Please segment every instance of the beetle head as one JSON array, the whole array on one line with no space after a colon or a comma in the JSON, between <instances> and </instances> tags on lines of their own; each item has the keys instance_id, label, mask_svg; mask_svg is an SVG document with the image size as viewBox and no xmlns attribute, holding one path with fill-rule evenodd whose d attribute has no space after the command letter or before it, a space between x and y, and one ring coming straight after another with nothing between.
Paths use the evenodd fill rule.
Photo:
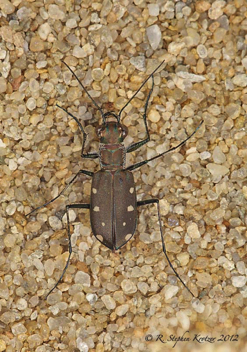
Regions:
<instances>
[{"instance_id":1,"label":"beetle head","mask_svg":"<svg viewBox=\"0 0 247 352\"><path fill-rule=\"evenodd\" d=\"M115 144L122 143L124 139L127 136L128 132L128 128L119 122L119 117L112 112L109 112L104 115L104 123L98 128L97 132L100 142L100 143L107 144ZM114 118L114 120L106 121L106 118Z\"/></svg>"}]
</instances>

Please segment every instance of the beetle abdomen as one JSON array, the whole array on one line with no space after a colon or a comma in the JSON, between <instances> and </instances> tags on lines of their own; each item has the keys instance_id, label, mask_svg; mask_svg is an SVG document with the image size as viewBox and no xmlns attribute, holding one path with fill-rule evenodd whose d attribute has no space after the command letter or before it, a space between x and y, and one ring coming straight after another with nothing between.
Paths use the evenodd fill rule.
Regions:
<instances>
[{"instance_id":1,"label":"beetle abdomen","mask_svg":"<svg viewBox=\"0 0 247 352\"><path fill-rule=\"evenodd\" d=\"M137 215L136 202L136 195L133 176L131 172L127 171L118 171L114 172L99 170L93 177L92 184L91 203L90 214L92 230L97 239L110 249L117 249L123 246L133 235L135 231Z\"/></svg>"}]
</instances>

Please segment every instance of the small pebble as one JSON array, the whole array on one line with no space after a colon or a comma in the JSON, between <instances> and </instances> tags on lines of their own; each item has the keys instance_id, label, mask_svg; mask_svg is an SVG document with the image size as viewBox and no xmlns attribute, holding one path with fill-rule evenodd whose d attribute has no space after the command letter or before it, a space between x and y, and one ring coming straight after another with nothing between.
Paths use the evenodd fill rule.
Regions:
<instances>
[{"instance_id":1,"label":"small pebble","mask_svg":"<svg viewBox=\"0 0 247 352\"><path fill-rule=\"evenodd\" d=\"M121 284L121 286L125 294L134 294L137 290L137 288L131 280L124 279Z\"/></svg>"},{"instance_id":2,"label":"small pebble","mask_svg":"<svg viewBox=\"0 0 247 352\"><path fill-rule=\"evenodd\" d=\"M80 271L78 271L75 276L75 283L79 283L83 285L83 286L90 287L91 281L90 277L87 273Z\"/></svg>"},{"instance_id":3,"label":"small pebble","mask_svg":"<svg viewBox=\"0 0 247 352\"><path fill-rule=\"evenodd\" d=\"M177 259L179 260L181 266L186 266L188 264L189 260L189 254L187 253L180 253L177 255Z\"/></svg>"},{"instance_id":4,"label":"small pebble","mask_svg":"<svg viewBox=\"0 0 247 352\"><path fill-rule=\"evenodd\" d=\"M230 270L230 271L234 269L235 266L233 262L227 259L226 257L222 256L218 258L218 264L219 266L223 266L224 268L225 269ZM217 249L216 245L215 248Z\"/></svg>"},{"instance_id":5,"label":"small pebble","mask_svg":"<svg viewBox=\"0 0 247 352\"><path fill-rule=\"evenodd\" d=\"M6 214L11 216L12 215L16 212L16 209L17 207L15 203L11 202L6 208Z\"/></svg>"},{"instance_id":6,"label":"small pebble","mask_svg":"<svg viewBox=\"0 0 247 352\"><path fill-rule=\"evenodd\" d=\"M32 78L31 78L29 83L29 87L32 92L39 91L40 87L39 83L36 79Z\"/></svg>"},{"instance_id":7,"label":"small pebble","mask_svg":"<svg viewBox=\"0 0 247 352\"><path fill-rule=\"evenodd\" d=\"M25 6L22 6L19 10L18 8L17 15L17 16L19 20L25 20L23 19L29 18L30 14L31 16L32 11L31 9Z\"/></svg>"},{"instance_id":8,"label":"small pebble","mask_svg":"<svg viewBox=\"0 0 247 352\"><path fill-rule=\"evenodd\" d=\"M47 22L42 24L41 24L38 30L38 33L41 39L45 41L45 39L46 41L49 34L50 34L52 30L49 24Z\"/></svg>"},{"instance_id":9,"label":"small pebble","mask_svg":"<svg viewBox=\"0 0 247 352\"><path fill-rule=\"evenodd\" d=\"M206 287L211 285L212 283L212 279L211 275L205 272L203 273L197 272L196 275L198 282L197 280L197 285L202 288L206 288Z\"/></svg>"},{"instance_id":10,"label":"small pebble","mask_svg":"<svg viewBox=\"0 0 247 352\"><path fill-rule=\"evenodd\" d=\"M27 330L23 323L15 323L17 324L13 324L11 330L13 334L13 335L17 335L24 334L28 331Z\"/></svg>"},{"instance_id":11,"label":"small pebble","mask_svg":"<svg viewBox=\"0 0 247 352\"><path fill-rule=\"evenodd\" d=\"M92 70L92 78L96 81L101 81L103 79L104 75L104 71L100 68L96 68Z\"/></svg>"},{"instance_id":12,"label":"small pebble","mask_svg":"<svg viewBox=\"0 0 247 352\"><path fill-rule=\"evenodd\" d=\"M241 112L241 108L238 104L232 103L228 103L230 104L226 105L226 109L225 110L228 116L232 118L230 119L235 119L240 116Z\"/></svg>"},{"instance_id":13,"label":"small pebble","mask_svg":"<svg viewBox=\"0 0 247 352\"><path fill-rule=\"evenodd\" d=\"M149 287L147 283L143 282L138 282L137 286L140 291L143 295L146 295L149 289Z\"/></svg>"},{"instance_id":14,"label":"small pebble","mask_svg":"<svg viewBox=\"0 0 247 352\"><path fill-rule=\"evenodd\" d=\"M0 93L4 93L7 89L7 82L5 78L4 77L0 77Z\"/></svg>"},{"instance_id":15,"label":"small pebble","mask_svg":"<svg viewBox=\"0 0 247 352\"><path fill-rule=\"evenodd\" d=\"M54 20L63 20L65 16L65 14L58 5L50 4L48 7L48 11L49 17L53 19Z\"/></svg>"},{"instance_id":16,"label":"small pebble","mask_svg":"<svg viewBox=\"0 0 247 352\"><path fill-rule=\"evenodd\" d=\"M247 75L245 74L236 74L238 75L234 76L232 80L233 84L235 84L237 86L242 87L246 87L247 85Z\"/></svg>"},{"instance_id":17,"label":"small pebble","mask_svg":"<svg viewBox=\"0 0 247 352\"><path fill-rule=\"evenodd\" d=\"M151 122L157 123L160 119L161 117L158 111L156 110L150 110L149 114L148 115L149 120L153 121Z\"/></svg>"},{"instance_id":18,"label":"small pebble","mask_svg":"<svg viewBox=\"0 0 247 352\"><path fill-rule=\"evenodd\" d=\"M9 297L9 290L5 283L0 283L0 297L4 299L8 299Z\"/></svg>"},{"instance_id":19,"label":"small pebble","mask_svg":"<svg viewBox=\"0 0 247 352\"><path fill-rule=\"evenodd\" d=\"M223 8L225 5L225 1L220 0L218 1L214 1L211 8L209 8L208 14L210 19L215 20L219 18L219 17L223 15Z\"/></svg>"},{"instance_id":20,"label":"small pebble","mask_svg":"<svg viewBox=\"0 0 247 352\"><path fill-rule=\"evenodd\" d=\"M205 46L201 44L200 43L197 47L197 52L200 58L204 59L205 58L209 55L208 54L207 50Z\"/></svg>"},{"instance_id":21,"label":"small pebble","mask_svg":"<svg viewBox=\"0 0 247 352\"><path fill-rule=\"evenodd\" d=\"M102 300L108 310L110 310L115 309L116 305L116 304L113 298L109 295L105 295L101 297Z\"/></svg>"},{"instance_id":22,"label":"small pebble","mask_svg":"<svg viewBox=\"0 0 247 352\"><path fill-rule=\"evenodd\" d=\"M211 157L211 153L207 151L203 151L205 152L200 153L200 158L203 160L209 159Z\"/></svg>"},{"instance_id":23,"label":"small pebble","mask_svg":"<svg viewBox=\"0 0 247 352\"><path fill-rule=\"evenodd\" d=\"M155 50L158 48L158 47L161 41L161 31L158 25L153 25L149 27L146 30L147 35L149 43L154 51Z\"/></svg>"},{"instance_id":24,"label":"small pebble","mask_svg":"<svg viewBox=\"0 0 247 352\"><path fill-rule=\"evenodd\" d=\"M16 238L13 234L7 234L4 238L4 242L5 246L10 248L15 246Z\"/></svg>"},{"instance_id":25,"label":"small pebble","mask_svg":"<svg viewBox=\"0 0 247 352\"><path fill-rule=\"evenodd\" d=\"M213 155L213 161L218 164L221 164L225 162L226 160L225 154L221 151L220 147L216 146L213 151L212 157Z\"/></svg>"},{"instance_id":26,"label":"small pebble","mask_svg":"<svg viewBox=\"0 0 247 352\"><path fill-rule=\"evenodd\" d=\"M197 299L192 302L192 306L196 312L201 314L202 313L203 313L205 309L205 305L202 303L201 303L199 299Z\"/></svg>"},{"instance_id":27,"label":"small pebble","mask_svg":"<svg viewBox=\"0 0 247 352\"><path fill-rule=\"evenodd\" d=\"M113 6L111 1L109 0L104 0L102 5L101 14L100 12L101 18L103 18L109 14L112 8L112 6Z\"/></svg>"},{"instance_id":28,"label":"small pebble","mask_svg":"<svg viewBox=\"0 0 247 352\"><path fill-rule=\"evenodd\" d=\"M33 111L36 107L36 100L33 98L29 98L26 103L27 108L31 111Z\"/></svg>"},{"instance_id":29,"label":"small pebble","mask_svg":"<svg viewBox=\"0 0 247 352\"><path fill-rule=\"evenodd\" d=\"M128 304L124 304L119 306L118 306L115 311L118 316L124 316L127 312L129 310L129 306Z\"/></svg>"},{"instance_id":30,"label":"small pebble","mask_svg":"<svg viewBox=\"0 0 247 352\"><path fill-rule=\"evenodd\" d=\"M3 12L5 15L9 15L13 13L15 11L15 7L10 1L6 0L1 0L0 3L0 7Z\"/></svg>"},{"instance_id":31,"label":"small pebble","mask_svg":"<svg viewBox=\"0 0 247 352\"><path fill-rule=\"evenodd\" d=\"M148 4L149 15L152 16L158 16L159 14L159 5L157 4Z\"/></svg>"},{"instance_id":32,"label":"small pebble","mask_svg":"<svg viewBox=\"0 0 247 352\"><path fill-rule=\"evenodd\" d=\"M83 58L87 56L86 51L85 53L84 49L77 45L73 48L73 56L77 58Z\"/></svg>"},{"instance_id":33,"label":"small pebble","mask_svg":"<svg viewBox=\"0 0 247 352\"><path fill-rule=\"evenodd\" d=\"M185 164L181 164L180 166L179 164L179 168L181 172L184 177L189 176L191 173L191 167L189 165Z\"/></svg>"},{"instance_id":34,"label":"small pebble","mask_svg":"<svg viewBox=\"0 0 247 352\"><path fill-rule=\"evenodd\" d=\"M28 305L27 306L27 301L25 299L21 298L16 302L16 306L18 310L24 310L26 309Z\"/></svg>"},{"instance_id":35,"label":"small pebble","mask_svg":"<svg viewBox=\"0 0 247 352\"><path fill-rule=\"evenodd\" d=\"M183 71L179 71L177 75L182 78L187 80L191 82L195 82L199 83L205 80L205 77L201 75L198 75L190 73Z\"/></svg>"},{"instance_id":36,"label":"small pebble","mask_svg":"<svg viewBox=\"0 0 247 352\"><path fill-rule=\"evenodd\" d=\"M54 261L51 259L47 259L49 260L45 261L44 265L44 269L45 269L47 275L50 276L52 275L55 268Z\"/></svg>"},{"instance_id":37,"label":"small pebble","mask_svg":"<svg viewBox=\"0 0 247 352\"><path fill-rule=\"evenodd\" d=\"M79 351L82 352L88 352L89 350L89 348L87 344L85 344L87 343L83 341L81 337L78 337L76 340L76 345Z\"/></svg>"},{"instance_id":38,"label":"small pebble","mask_svg":"<svg viewBox=\"0 0 247 352\"><path fill-rule=\"evenodd\" d=\"M173 42L169 43L168 47L168 51L171 55L175 55L176 56L180 53L183 48L184 48L185 44L184 42Z\"/></svg>"},{"instance_id":39,"label":"small pebble","mask_svg":"<svg viewBox=\"0 0 247 352\"><path fill-rule=\"evenodd\" d=\"M4 340L2 339L0 339L0 352L5 351L6 351L6 344Z\"/></svg>"},{"instance_id":40,"label":"small pebble","mask_svg":"<svg viewBox=\"0 0 247 352\"><path fill-rule=\"evenodd\" d=\"M196 11L199 13L204 13L204 12L209 10L211 6L210 2L208 1L202 0L200 0L195 3Z\"/></svg>"},{"instance_id":41,"label":"small pebble","mask_svg":"<svg viewBox=\"0 0 247 352\"><path fill-rule=\"evenodd\" d=\"M218 176L222 177L228 173L229 171L229 169L225 166L212 163L210 163L206 165L207 168L214 177L220 177Z\"/></svg>"},{"instance_id":42,"label":"small pebble","mask_svg":"<svg viewBox=\"0 0 247 352\"><path fill-rule=\"evenodd\" d=\"M44 50L44 43L42 39L39 36L35 36L31 38L30 46L30 50L34 52L40 52Z\"/></svg>"},{"instance_id":43,"label":"small pebble","mask_svg":"<svg viewBox=\"0 0 247 352\"><path fill-rule=\"evenodd\" d=\"M180 311L176 313L176 316L179 322L179 323L183 329L184 331L189 330L190 326L190 320L188 316L181 310Z\"/></svg>"},{"instance_id":44,"label":"small pebble","mask_svg":"<svg viewBox=\"0 0 247 352\"><path fill-rule=\"evenodd\" d=\"M117 67L115 68L119 76L120 75L125 75L126 71L126 67L123 65L117 65L119 66L115 66Z\"/></svg>"},{"instance_id":45,"label":"small pebble","mask_svg":"<svg viewBox=\"0 0 247 352\"><path fill-rule=\"evenodd\" d=\"M48 94L52 92L54 88L54 85L52 83L48 82L46 82L43 87L43 91Z\"/></svg>"},{"instance_id":46,"label":"small pebble","mask_svg":"<svg viewBox=\"0 0 247 352\"><path fill-rule=\"evenodd\" d=\"M247 280L246 276L233 276L232 279L232 283L234 287L240 288L244 286L245 286Z\"/></svg>"},{"instance_id":47,"label":"small pebble","mask_svg":"<svg viewBox=\"0 0 247 352\"><path fill-rule=\"evenodd\" d=\"M179 290L178 286L168 285L170 284L166 285L164 289L165 293L165 300L167 301L169 300L176 295Z\"/></svg>"},{"instance_id":48,"label":"small pebble","mask_svg":"<svg viewBox=\"0 0 247 352\"><path fill-rule=\"evenodd\" d=\"M208 258L204 257L197 257L193 264L193 268L197 270L202 270L207 268L209 263L209 262Z\"/></svg>"},{"instance_id":49,"label":"small pebble","mask_svg":"<svg viewBox=\"0 0 247 352\"><path fill-rule=\"evenodd\" d=\"M78 24L77 25L76 19L72 18L70 20L69 18L66 22L66 25L67 27L72 29L73 28L77 28Z\"/></svg>"},{"instance_id":50,"label":"small pebble","mask_svg":"<svg viewBox=\"0 0 247 352\"><path fill-rule=\"evenodd\" d=\"M9 164L9 169L12 171L16 170L18 166L16 162L12 159L10 159Z\"/></svg>"},{"instance_id":51,"label":"small pebble","mask_svg":"<svg viewBox=\"0 0 247 352\"><path fill-rule=\"evenodd\" d=\"M246 271L245 263L242 261L238 261L240 262L237 262L236 266L238 271L241 275L244 275Z\"/></svg>"},{"instance_id":52,"label":"small pebble","mask_svg":"<svg viewBox=\"0 0 247 352\"><path fill-rule=\"evenodd\" d=\"M218 207L220 208L215 209L211 214L210 216L214 221L218 221L224 217L225 213L225 209Z\"/></svg>"},{"instance_id":53,"label":"small pebble","mask_svg":"<svg viewBox=\"0 0 247 352\"><path fill-rule=\"evenodd\" d=\"M194 223L190 224L187 228L187 232L190 237L196 239L196 238L200 238L201 236L200 232L199 231L198 227L196 223Z\"/></svg>"},{"instance_id":54,"label":"small pebble","mask_svg":"<svg viewBox=\"0 0 247 352\"><path fill-rule=\"evenodd\" d=\"M56 216L50 216L49 219L49 223L50 227L54 230L58 230L62 229L63 226L62 225L61 219L60 221Z\"/></svg>"},{"instance_id":55,"label":"small pebble","mask_svg":"<svg viewBox=\"0 0 247 352\"><path fill-rule=\"evenodd\" d=\"M97 295L95 294L90 294L92 293L86 295L87 302L88 301L91 305L95 305L94 304L98 299Z\"/></svg>"}]
</instances>

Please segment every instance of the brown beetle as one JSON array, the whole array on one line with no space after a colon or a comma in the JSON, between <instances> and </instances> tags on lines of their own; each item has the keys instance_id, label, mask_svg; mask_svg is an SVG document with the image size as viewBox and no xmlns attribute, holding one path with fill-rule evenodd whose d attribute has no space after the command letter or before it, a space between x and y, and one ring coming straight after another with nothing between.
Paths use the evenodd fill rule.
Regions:
<instances>
[{"instance_id":1,"label":"brown beetle","mask_svg":"<svg viewBox=\"0 0 247 352\"><path fill-rule=\"evenodd\" d=\"M106 113L98 105L69 66L64 62L67 67L72 73L88 96L100 112L104 123L97 129L98 137L100 142L99 153L94 153L84 154L84 149L86 138L86 134L79 120L65 109L57 105L74 119L77 123L83 135L83 139L81 156L85 158L99 158L101 170L95 173L85 170L80 170L60 193L55 198L31 211L28 215L49 204L61 196L80 174L84 174L92 178L91 199L90 204L71 204L66 206L67 222L67 229L69 241L69 254L66 265L59 280L56 284L48 293L46 297L54 290L62 279L68 266L72 252L70 228L69 215L69 209L90 209L90 216L92 231L96 238L104 245L114 251L120 248L126 244L134 234L136 228L137 218L137 207L148 204L156 204L158 213L159 224L163 251L174 273L188 291L193 294L179 276L168 258L163 237L158 198L141 201L137 201L134 180L132 171L182 146L186 141L192 137L201 125L203 120L192 134L176 146L166 151L151 158L128 167L125 166L126 154L135 150L147 143L150 139L146 118L147 118L147 108L154 85L154 80L153 75L161 66L165 62L163 61L147 78L136 92L120 111L118 115L111 111ZM150 78L152 78L152 86L149 92L145 105L143 119L145 125L147 136L144 140L135 143L126 148L123 146L123 140L127 135L128 131L127 127L120 123L121 113Z\"/></svg>"}]
</instances>

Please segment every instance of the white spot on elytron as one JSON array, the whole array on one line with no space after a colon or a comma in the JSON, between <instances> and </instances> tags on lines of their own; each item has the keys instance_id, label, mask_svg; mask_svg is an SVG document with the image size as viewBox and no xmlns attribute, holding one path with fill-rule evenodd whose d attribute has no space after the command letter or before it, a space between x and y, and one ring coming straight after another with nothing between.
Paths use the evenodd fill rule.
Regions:
<instances>
[{"instance_id":1,"label":"white spot on elytron","mask_svg":"<svg viewBox=\"0 0 247 352\"><path fill-rule=\"evenodd\" d=\"M127 207L127 211L130 212L134 210L133 206L131 205Z\"/></svg>"},{"instance_id":2,"label":"white spot on elytron","mask_svg":"<svg viewBox=\"0 0 247 352\"><path fill-rule=\"evenodd\" d=\"M129 191L131 194L134 192L134 188L132 186Z\"/></svg>"},{"instance_id":3,"label":"white spot on elytron","mask_svg":"<svg viewBox=\"0 0 247 352\"><path fill-rule=\"evenodd\" d=\"M96 235L96 237L99 241L103 242L103 237L100 235Z\"/></svg>"},{"instance_id":4,"label":"white spot on elytron","mask_svg":"<svg viewBox=\"0 0 247 352\"><path fill-rule=\"evenodd\" d=\"M97 189L93 188L92 187L92 191L95 195L97 193Z\"/></svg>"},{"instance_id":5,"label":"white spot on elytron","mask_svg":"<svg viewBox=\"0 0 247 352\"><path fill-rule=\"evenodd\" d=\"M105 223L103 221L102 224L103 228L105 225Z\"/></svg>"},{"instance_id":6,"label":"white spot on elytron","mask_svg":"<svg viewBox=\"0 0 247 352\"><path fill-rule=\"evenodd\" d=\"M125 240L128 241L132 236L132 234L128 234L125 236Z\"/></svg>"},{"instance_id":7,"label":"white spot on elytron","mask_svg":"<svg viewBox=\"0 0 247 352\"><path fill-rule=\"evenodd\" d=\"M123 222L123 226L126 226L126 222Z\"/></svg>"},{"instance_id":8,"label":"white spot on elytron","mask_svg":"<svg viewBox=\"0 0 247 352\"><path fill-rule=\"evenodd\" d=\"M93 211L98 212L99 212L100 208L97 206L96 205L93 209Z\"/></svg>"}]
</instances>

